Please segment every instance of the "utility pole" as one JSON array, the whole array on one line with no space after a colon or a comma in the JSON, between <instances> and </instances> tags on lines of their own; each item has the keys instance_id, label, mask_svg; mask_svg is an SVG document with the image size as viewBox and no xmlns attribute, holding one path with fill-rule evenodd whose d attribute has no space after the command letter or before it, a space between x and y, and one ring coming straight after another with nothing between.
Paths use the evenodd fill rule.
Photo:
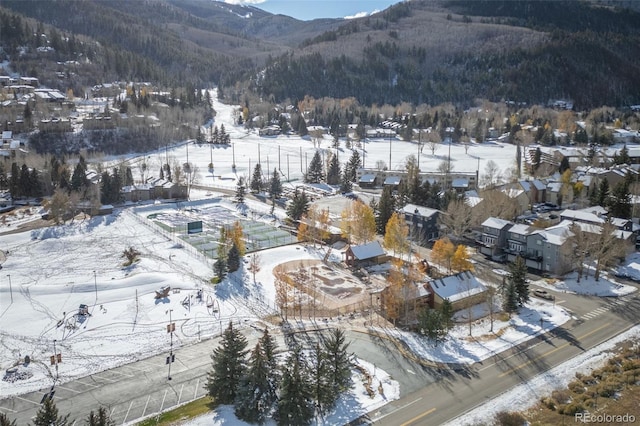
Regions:
<instances>
[{"instance_id":1,"label":"utility pole","mask_svg":"<svg viewBox=\"0 0 640 426\"><path fill-rule=\"evenodd\" d=\"M58 365L62 360L61 353L58 353L56 349L56 344L57 340L53 339L54 351L54 355L50 357L52 366L53 365L55 365L56 375L56 382L59 378Z\"/></svg>"},{"instance_id":2,"label":"utility pole","mask_svg":"<svg viewBox=\"0 0 640 426\"><path fill-rule=\"evenodd\" d=\"M172 322L172 309L169 309L170 322L167 327L167 332L170 333L170 353L166 360L166 364L168 364L168 374L167 379L172 381L171 372L171 365L175 359L173 352L173 333L175 329L175 323Z\"/></svg>"},{"instance_id":3,"label":"utility pole","mask_svg":"<svg viewBox=\"0 0 640 426\"><path fill-rule=\"evenodd\" d=\"M97 302L98 295L97 290L97 279L96 272L94 269L93 273L94 277L94 283L95 295L95 299L94 306Z\"/></svg>"},{"instance_id":4,"label":"utility pole","mask_svg":"<svg viewBox=\"0 0 640 426\"><path fill-rule=\"evenodd\" d=\"M287 153L287 182L291 181L290 180L290 176L289 171L290 171L289 166L289 153Z\"/></svg>"},{"instance_id":5,"label":"utility pole","mask_svg":"<svg viewBox=\"0 0 640 426\"><path fill-rule=\"evenodd\" d=\"M391 131L389 134L389 161L388 170L391 171L392 169L391 163L392 159L392 146L391 141L392 143L391 135Z\"/></svg>"},{"instance_id":6,"label":"utility pole","mask_svg":"<svg viewBox=\"0 0 640 426\"><path fill-rule=\"evenodd\" d=\"M236 167L235 156L235 144L233 143L231 144L232 148L232 168L235 172Z\"/></svg>"},{"instance_id":7,"label":"utility pole","mask_svg":"<svg viewBox=\"0 0 640 426\"><path fill-rule=\"evenodd\" d=\"M7 274L8 280L9 280L10 296L11 300L11 304L13 303L12 288L10 274Z\"/></svg>"}]
</instances>

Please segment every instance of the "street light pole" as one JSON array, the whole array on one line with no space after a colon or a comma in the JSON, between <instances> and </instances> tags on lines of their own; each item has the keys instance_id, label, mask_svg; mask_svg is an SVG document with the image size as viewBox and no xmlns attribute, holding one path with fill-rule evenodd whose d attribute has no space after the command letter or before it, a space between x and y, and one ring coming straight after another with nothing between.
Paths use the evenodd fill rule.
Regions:
<instances>
[{"instance_id":1,"label":"street light pole","mask_svg":"<svg viewBox=\"0 0 640 426\"><path fill-rule=\"evenodd\" d=\"M97 301L98 294L97 291L97 281L96 272L95 269L93 272L94 276L94 280L95 298L96 303Z\"/></svg>"},{"instance_id":2,"label":"street light pole","mask_svg":"<svg viewBox=\"0 0 640 426\"><path fill-rule=\"evenodd\" d=\"M12 288L10 274L7 274L8 280L9 278L10 295L11 300L11 304L13 303Z\"/></svg>"},{"instance_id":3,"label":"street light pole","mask_svg":"<svg viewBox=\"0 0 640 426\"><path fill-rule=\"evenodd\" d=\"M56 372L56 380L57 382L59 378L58 367L58 355L56 349L56 339L53 340L54 350L54 361Z\"/></svg>"},{"instance_id":4,"label":"street light pole","mask_svg":"<svg viewBox=\"0 0 640 426\"><path fill-rule=\"evenodd\" d=\"M173 346L173 335L174 325L172 322L172 309L169 309L170 322L168 328L168 330L170 334L170 352L168 360L167 358L168 368L168 380L172 380L171 373L171 365L173 361L173 354L172 350Z\"/></svg>"}]
</instances>

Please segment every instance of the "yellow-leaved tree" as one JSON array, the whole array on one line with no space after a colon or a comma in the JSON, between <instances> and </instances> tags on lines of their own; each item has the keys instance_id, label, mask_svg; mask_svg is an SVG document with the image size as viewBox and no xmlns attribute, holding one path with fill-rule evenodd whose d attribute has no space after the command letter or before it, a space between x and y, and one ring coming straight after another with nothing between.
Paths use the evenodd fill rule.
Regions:
<instances>
[{"instance_id":1,"label":"yellow-leaved tree","mask_svg":"<svg viewBox=\"0 0 640 426\"><path fill-rule=\"evenodd\" d=\"M375 236L376 227L375 216L373 209L360 200L356 200L351 202L341 213L341 228L342 236L350 242L360 244L364 244L372 241Z\"/></svg>"},{"instance_id":2,"label":"yellow-leaved tree","mask_svg":"<svg viewBox=\"0 0 640 426\"><path fill-rule=\"evenodd\" d=\"M408 238L409 230L402 216L396 212L394 212L388 222L385 228L385 232L383 244L389 250L393 250L395 257L398 253L402 259L402 255L409 252L409 243Z\"/></svg>"},{"instance_id":3,"label":"yellow-leaved tree","mask_svg":"<svg viewBox=\"0 0 640 426\"><path fill-rule=\"evenodd\" d=\"M246 252L245 242L243 236L243 229L241 224L239 221L235 221L231 229L227 233L227 237L233 245L234 243L238 250L240 257L244 256Z\"/></svg>"},{"instance_id":4,"label":"yellow-leaved tree","mask_svg":"<svg viewBox=\"0 0 640 426\"><path fill-rule=\"evenodd\" d=\"M448 238L445 237L436 241L433 246L431 254L431 260L435 263L447 268L450 273L452 269L452 260L454 256L455 252L455 247Z\"/></svg>"},{"instance_id":5,"label":"yellow-leaved tree","mask_svg":"<svg viewBox=\"0 0 640 426\"><path fill-rule=\"evenodd\" d=\"M466 246L461 244L457 246L452 259L451 264L452 269L456 272L473 271L473 265L470 261L470 256Z\"/></svg>"}]
</instances>

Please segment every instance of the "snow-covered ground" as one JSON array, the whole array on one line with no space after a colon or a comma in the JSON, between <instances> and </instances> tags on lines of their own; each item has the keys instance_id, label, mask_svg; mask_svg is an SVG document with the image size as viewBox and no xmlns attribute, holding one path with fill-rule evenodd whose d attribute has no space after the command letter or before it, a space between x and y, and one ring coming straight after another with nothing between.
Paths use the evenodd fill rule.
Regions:
<instances>
[{"instance_id":1,"label":"snow-covered ground","mask_svg":"<svg viewBox=\"0 0 640 426\"><path fill-rule=\"evenodd\" d=\"M538 280L533 283L538 286L547 288L559 292L598 296L605 297L617 297L627 295L638 290L635 287L616 282L615 278L606 273L601 274L600 278L597 282L594 277L594 271L589 271L589 275L583 274L579 283L577 280L577 272L570 273L560 279L554 278ZM632 271L636 274L640 274L640 264L627 260L625 268L626 271Z\"/></svg>"},{"instance_id":2,"label":"snow-covered ground","mask_svg":"<svg viewBox=\"0 0 640 426\"><path fill-rule=\"evenodd\" d=\"M134 179L139 180L142 176L140 165L145 162L148 166L145 176L159 176L161 164L175 160L179 165L189 161L197 170L195 184L231 189L235 188L239 177L251 177L256 164L259 160L264 174L271 175L275 167L281 172L281 181L301 184L304 172L316 151L311 136L301 137L297 135L259 136L257 130L250 131L234 123L240 106L226 105L217 101L217 93L214 89L211 93L216 114L213 125L219 128L223 126L231 138L232 146L189 143L181 142L157 151L127 158L132 167ZM419 162L421 171L437 171L439 165L450 156L453 170L457 172L479 172L483 176L487 162L491 160L497 164L502 174L515 167L516 149L514 145L491 141L486 143L469 145L467 153L463 144L439 144L433 155L428 147L424 147ZM392 170L403 170L408 155L418 156L418 143L393 139L391 145L391 157L389 139L380 138L367 140L357 149L362 159L364 150L364 167L376 168L376 162L381 161L388 165L390 157ZM326 161L328 151L337 152L332 146L332 136L326 134L318 145ZM345 164L353 152L345 147L345 141L341 140L338 155L340 163ZM213 172L209 172L208 163L214 164ZM113 165L120 162L123 158L113 159ZM204 127L204 133L208 134L208 127ZM231 169L235 162L236 170Z\"/></svg>"},{"instance_id":3,"label":"snow-covered ground","mask_svg":"<svg viewBox=\"0 0 640 426\"><path fill-rule=\"evenodd\" d=\"M110 215L14 234L0 235L2 274L0 281L0 370L17 367L16 373L4 375L0 388L0 399L50 386L56 376L63 382L144 358L167 348L170 342L166 327L170 320L176 323L175 345L185 345L220 334L220 324L232 319L242 323L276 311L273 267L285 261L319 258L325 253L297 245L275 248L260 252L261 264L255 280L242 269L216 287L207 284L213 275L210 262L174 238L147 225L128 207ZM133 165L147 159L152 174L168 156L183 164L187 158L199 168L199 183L234 189L236 174L230 169L235 155L238 175L249 175L260 153L264 171L279 166L284 175L300 180L306 156L310 162L314 149L311 140L294 136L262 138L233 124L232 107L216 103L216 125L224 124L234 143L234 147L213 147L184 144L131 159ZM428 359L445 362L470 363L483 359L568 320L568 313L550 303L536 301L510 320L493 324L496 336L489 335L487 319L474 324L472 334L477 339L468 339L467 325L460 325L446 342L435 347L414 336L389 330L380 330L403 339L418 353ZM451 145L451 155L456 171L481 171L490 158L504 170L513 164L515 148L507 144L472 145L467 156L462 146ZM383 384L385 398L363 401L357 388L344 398L334 418L346 421L398 397L398 386L377 368L375 376ZM388 161L389 140L369 140L365 145L367 166L378 160ZM0 223L0 232L14 229L39 215L38 208L32 208L30 215L15 211ZM393 140L392 168L400 168L407 156L417 151L415 144ZM433 157L426 149L420 161L422 170L435 170L448 153L449 146L441 146ZM130 246L141 252L140 261L125 267L122 252ZM267 219L271 206L249 201L249 208L256 212L255 220ZM165 286L173 288L167 298L155 299L155 291ZM55 352L63 356L57 372L48 360ZM87 305L90 315L82 317L75 316L81 304ZM193 191L192 196L202 198L216 195ZM212 156L215 168L213 174L206 170ZM341 161L346 161L351 153L344 151L340 154ZM214 415L227 418L224 408ZM32 359L28 366L23 362L26 354ZM276 208L276 219L285 214ZM321 145L326 149L331 142L324 140ZM333 255L329 261L338 261L340 257ZM211 425L211 415L204 422ZM201 289L203 298L196 298Z\"/></svg>"}]
</instances>

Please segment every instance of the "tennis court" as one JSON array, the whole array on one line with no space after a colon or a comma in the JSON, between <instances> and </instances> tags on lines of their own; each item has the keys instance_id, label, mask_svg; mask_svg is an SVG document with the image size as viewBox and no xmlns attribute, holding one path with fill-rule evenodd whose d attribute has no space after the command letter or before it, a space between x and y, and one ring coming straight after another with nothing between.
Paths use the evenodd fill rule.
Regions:
<instances>
[{"instance_id":1,"label":"tennis court","mask_svg":"<svg viewBox=\"0 0 640 426\"><path fill-rule=\"evenodd\" d=\"M244 219L242 215L218 203L204 204L200 202L195 205L181 204L180 209L164 206L160 209L156 207L147 209L143 208L138 209L138 213L145 217L162 230L181 240L206 256L213 259L217 258L221 227L231 227L236 221L241 223L247 252L295 243L297 238L288 232L269 223ZM202 232L188 234L188 223L202 221Z\"/></svg>"}]
</instances>

